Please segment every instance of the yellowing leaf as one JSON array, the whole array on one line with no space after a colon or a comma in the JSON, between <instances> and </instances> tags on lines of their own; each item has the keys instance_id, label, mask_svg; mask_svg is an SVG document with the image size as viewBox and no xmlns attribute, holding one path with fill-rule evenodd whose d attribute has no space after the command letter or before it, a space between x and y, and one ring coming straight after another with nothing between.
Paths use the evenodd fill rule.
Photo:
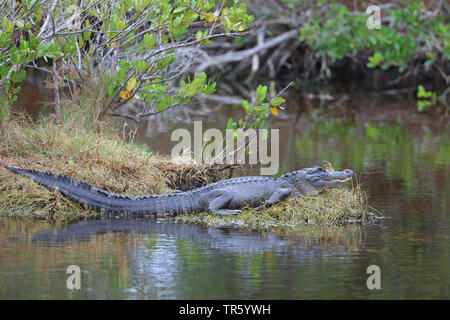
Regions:
<instances>
[{"instance_id":1,"label":"yellowing leaf","mask_svg":"<svg viewBox=\"0 0 450 320\"><path fill-rule=\"evenodd\" d=\"M137 78L133 77L129 79L127 83L127 89L128 91L132 91L136 84L136 79Z\"/></svg>"},{"instance_id":2,"label":"yellowing leaf","mask_svg":"<svg viewBox=\"0 0 450 320\"><path fill-rule=\"evenodd\" d=\"M240 27L239 25L238 31L244 31L245 29L245 28L242 24Z\"/></svg>"},{"instance_id":3,"label":"yellowing leaf","mask_svg":"<svg viewBox=\"0 0 450 320\"><path fill-rule=\"evenodd\" d=\"M213 13L201 13L205 16L205 20L211 23L215 21L220 12L220 11L217 10Z\"/></svg>"},{"instance_id":4,"label":"yellowing leaf","mask_svg":"<svg viewBox=\"0 0 450 320\"><path fill-rule=\"evenodd\" d=\"M272 107L271 105L270 109L273 115L276 116L278 115L278 109L276 107Z\"/></svg>"},{"instance_id":5,"label":"yellowing leaf","mask_svg":"<svg viewBox=\"0 0 450 320\"><path fill-rule=\"evenodd\" d=\"M213 23L216 18L216 15L212 14L213 15L208 15L206 16L206 20L211 23L212 21Z\"/></svg>"},{"instance_id":6,"label":"yellowing leaf","mask_svg":"<svg viewBox=\"0 0 450 320\"><path fill-rule=\"evenodd\" d=\"M125 100L130 98L131 96L129 92L127 91L121 91L119 94L120 97Z\"/></svg>"},{"instance_id":7,"label":"yellowing leaf","mask_svg":"<svg viewBox=\"0 0 450 320\"><path fill-rule=\"evenodd\" d=\"M114 47L116 44L116 42L113 42L109 45L112 47Z\"/></svg>"}]
</instances>

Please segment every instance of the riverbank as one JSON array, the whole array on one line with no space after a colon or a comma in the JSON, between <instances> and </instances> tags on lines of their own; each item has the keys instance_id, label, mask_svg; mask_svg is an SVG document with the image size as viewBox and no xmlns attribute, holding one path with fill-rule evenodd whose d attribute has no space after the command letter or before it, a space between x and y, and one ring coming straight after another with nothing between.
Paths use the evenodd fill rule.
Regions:
<instances>
[{"instance_id":1,"label":"riverbank","mask_svg":"<svg viewBox=\"0 0 450 320\"><path fill-rule=\"evenodd\" d=\"M79 104L66 105L62 108L65 112L62 117L63 122L61 126L55 126L52 117L41 116L34 123L26 115L10 114L8 103L2 101L0 156L0 210L2 216L30 219L43 219L63 223L100 216L95 212L87 209L56 192L50 191L29 179L11 173L3 167L9 166L55 173L66 175L110 192L130 195L170 193L184 186L211 182L225 178L226 172L187 161L171 160L155 154L144 144L139 145L130 142L130 137L116 124L95 121L95 106L88 109ZM367 211L367 206L364 193L357 187L352 189L340 188L315 197L305 197L276 205L258 212L254 209L247 209L241 216L227 217L217 217L210 214L188 215L177 217L176 222L201 223L210 226L237 225L241 227L260 229L269 226L292 226L301 223L314 223L338 224L363 220Z\"/></svg>"}]
</instances>

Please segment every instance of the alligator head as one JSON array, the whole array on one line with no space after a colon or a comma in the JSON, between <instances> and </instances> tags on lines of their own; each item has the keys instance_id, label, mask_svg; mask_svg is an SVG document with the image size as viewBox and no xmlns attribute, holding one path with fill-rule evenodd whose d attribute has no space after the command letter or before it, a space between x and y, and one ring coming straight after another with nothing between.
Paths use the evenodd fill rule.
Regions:
<instances>
[{"instance_id":1,"label":"alligator head","mask_svg":"<svg viewBox=\"0 0 450 320\"><path fill-rule=\"evenodd\" d=\"M352 179L353 171L349 169L346 169L342 171L328 171L318 165L312 168L306 168L284 175L283 178L287 180L296 187L298 191L295 195L318 194L322 189L333 187L347 182Z\"/></svg>"}]
</instances>

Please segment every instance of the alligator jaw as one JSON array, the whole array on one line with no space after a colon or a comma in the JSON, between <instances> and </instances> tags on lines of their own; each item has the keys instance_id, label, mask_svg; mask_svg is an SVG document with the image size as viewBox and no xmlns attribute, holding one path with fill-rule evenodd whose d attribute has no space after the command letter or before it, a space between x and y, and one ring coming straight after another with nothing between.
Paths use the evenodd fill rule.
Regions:
<instances>
[{"instance_id":1,"label":"alligator jaw","mask_svg":"<svg viewBox=\"0 0 450 320\"><path fill-rule=\"evenodd\" d=\"M320 167L317 166L313 168L306 169L306 173L303 177L312 187L319 191L323 189L337 186L345 183L351 180L353 175L353 171L348 169L341 171L327 171Z\"/></svg>"},{"instance_id":2,"label":"alligator jaw","mask_svg":"<svg viewBox=\"0 0 450 320\"><path fill-rule=\"evenodd\" d=\"M352 176L351 176L347 178L334 178L328 179L326 178L322 178L322 180L333 182L333 181L337 181L341 183L344 183L350 181L352 178Z\"/></svg>"}]
</instances>

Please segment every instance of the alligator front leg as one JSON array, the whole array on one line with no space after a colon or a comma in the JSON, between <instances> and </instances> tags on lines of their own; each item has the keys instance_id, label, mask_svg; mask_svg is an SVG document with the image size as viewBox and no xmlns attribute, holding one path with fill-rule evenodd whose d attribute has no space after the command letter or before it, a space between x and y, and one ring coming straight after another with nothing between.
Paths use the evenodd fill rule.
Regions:
<instances>
[{"instance_id":1,"label":"alligator front leg","mask_svg":"<svg viewBox=\"0 0 450 320\"><path fill-rule=\"evenodd\" d=\"M276 203L277 202L285 199L292 193L293 189L291 188L282 188L280 189L279 189L272 194L269 199L260 204L256 209L260 209L264 206L270 206Z\"/></svg>"},{"instance_id":2,"label":"alligator front leg","mask_svg":"<svg viewBox=\"0 0 450 320\"><path fill-rule=\"evenodd\" d=\"M209 203L208 207L209 211L217 215L230 215L228 214L236 215L242 213L242 211L241 210L237 210L227 209L227 205L231 202L232 198L232 193L224 190L217 190L212 192L207 195L208 198L212 199Z\"/></svg>"}]
</instances>

